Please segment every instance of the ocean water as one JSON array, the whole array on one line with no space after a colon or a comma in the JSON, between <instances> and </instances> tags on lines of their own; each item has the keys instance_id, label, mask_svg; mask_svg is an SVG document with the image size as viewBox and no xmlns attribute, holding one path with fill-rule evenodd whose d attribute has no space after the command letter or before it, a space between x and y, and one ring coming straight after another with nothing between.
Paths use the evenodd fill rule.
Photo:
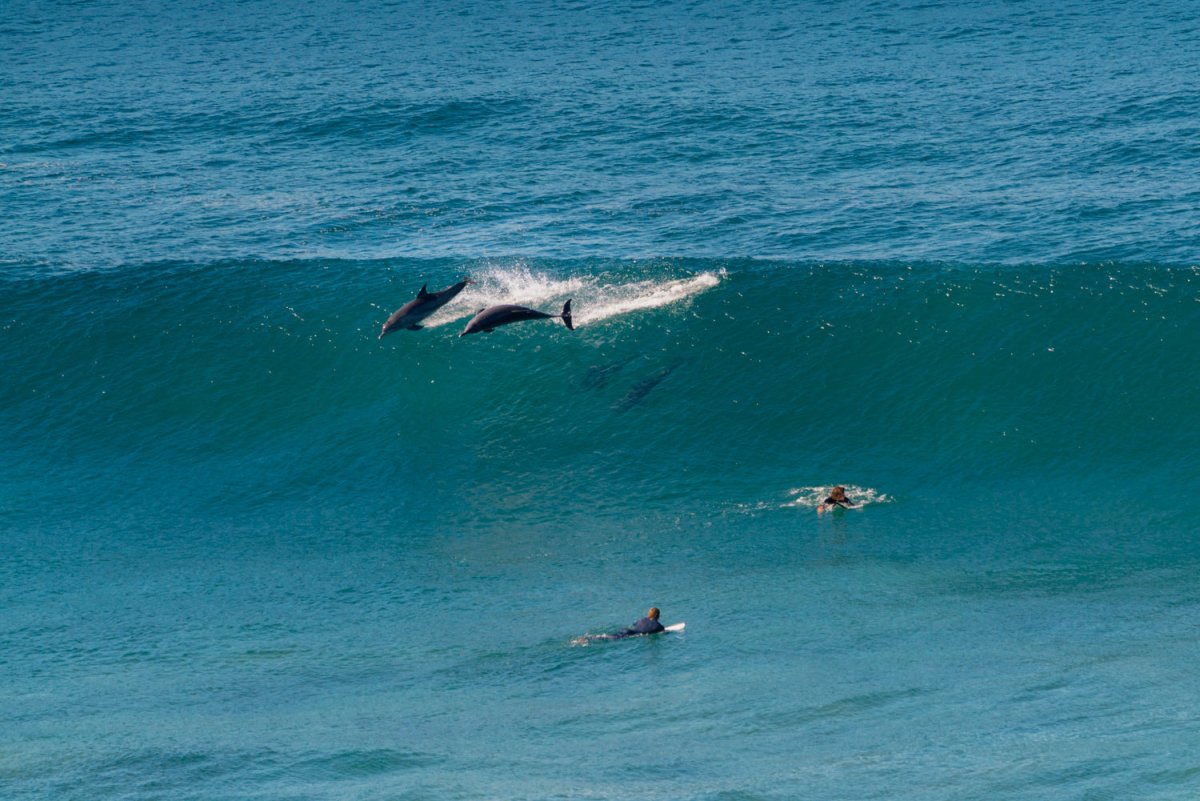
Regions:
<instances>
[{"instance_id":1,"label":"ocean water","mask_svg":"<svg viewBox=\"0 0 1200 801\"><path fill-rule=\"evenodd\" d=\"M1200 422L1200 89L1200 26L1193 3L534 3L8 2L0 24L0 795L16 801L551 799L1080 799L1194 799L1200 791ZM382 322L424 284L438 290L468 275L476 282L419 330L376 339ZM548 319L457 337L476 309L508 301L555 312L571 298L577 330ZM577 646L574 638L626 626L653 604L686 632ZM818 516L814 507L836 483L862 505Z\"/></svg>"}]
</instances>

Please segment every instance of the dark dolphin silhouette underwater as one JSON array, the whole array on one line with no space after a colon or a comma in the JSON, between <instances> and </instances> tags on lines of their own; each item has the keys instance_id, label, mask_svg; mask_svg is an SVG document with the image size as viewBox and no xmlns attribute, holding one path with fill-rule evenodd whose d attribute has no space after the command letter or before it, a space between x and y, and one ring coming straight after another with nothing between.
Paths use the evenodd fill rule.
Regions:
<instances>
[{"instance_id":1,"label":"dark dolphin silhouette underwater","mask_svg":"<svg viewBox=\"0 0 1200 801\"><path fill-rule=\"evenodd\" d=\"M527 320L561 318L565 326L570 330L574 330L571 312L571 299L564 304L561 315L553 315L525 307L509 304L497 305L480 310L468 323L465 329L460 333L460 337L479 332L489 333L499 326Z\"/></svg>"},{"instance_id":2,"label":"dark dolphin silhouette underwater","mask_svg":"<svg viewBox=\"0 0 1200 801\"><path fill-rule=\"evenodd\" d=\"M656 387L675 371L678 367L682 365L684 361L677 361L642 380L633 385L623 398L613 406L618 411L626 411L637 404Z\"/></svg>"},{"instance_id":3,"label":"dark dolphin silhouette underwater","mask_svg":"<svg viewBox=\"0 0 1200 801\"><path fill-rule=\"evenodd\" d=\"M582 381L583 386L588 389L600 389L604 387L614 379L616 374L635 359L639 358L638 353L601 365L596 365L589 367Z\"/></svg>"},{"instance_id":4,"label":"dark dolphin silhouette underwater","mask_svg":"<svg viewBox=\"0 0 1200 801\"><path fill-rule=\"evenodd\" d=\"M472 281L465 279L438 292L428 293L426 284L422 286L416 298L405 304L393 313L384 324L379 335L379 339L392 332L403 329L418 331L423 327L420 323L455 297Z\"/></svg>"}]
</instances>

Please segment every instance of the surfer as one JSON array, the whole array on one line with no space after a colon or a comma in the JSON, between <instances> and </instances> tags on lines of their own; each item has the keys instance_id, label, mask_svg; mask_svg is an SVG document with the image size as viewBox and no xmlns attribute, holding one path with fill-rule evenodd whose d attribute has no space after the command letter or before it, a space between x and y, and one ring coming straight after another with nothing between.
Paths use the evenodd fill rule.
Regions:
<instances>
[{"instance_id":1,"label":"surfer","mask_svg":"<svg viewBox=\"0 0 1200 801\"><path fill-rule=\"evenodd\" d=\"M641 618L629 627L615 633L595 634L587 634L573 639L572 643L578 645L584 645L591 642L620 640L630 637L668 632L682 632L685 626L682 622L673 624L668 627L664 627L659 620L660 610L656 607L651 607L645 617Z\"/></svg>"},{"instance_id":2,"label":"surfer","mask_svg":"<svg viewBox=\"0 0 1200 801\"><path fill-rule=\"evenodd\" d=\"M665 627L659 622L660 610L656 607L651 607L648 611L645 617L641 618L630 627L619 633L616 637L624 637L657 633L664 631Z\"/></svg>"},{"instance_id":3,"label":"surfer","mask_svg":"<svg viewBox=\"0 0 1200 801\"><path fill-rule=\"evenodd\" d=\"M823 513L828 508L838 507L845 508L853 508L853 502L847 497L844 486L839 485L834 487L831 491L829 496L817 507L818 514Z\"/></svg>"}]
</instances>

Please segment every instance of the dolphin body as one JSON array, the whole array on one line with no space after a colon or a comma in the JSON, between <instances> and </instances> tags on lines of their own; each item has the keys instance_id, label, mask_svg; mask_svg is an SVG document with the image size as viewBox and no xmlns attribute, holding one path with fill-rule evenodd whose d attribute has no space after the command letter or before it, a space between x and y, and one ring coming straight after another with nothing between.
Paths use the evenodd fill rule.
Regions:
<instances>
[{"instance_id":1,"label":"dolphin body","mask_svg":"<svg viewBox=\"0 0 1200 801\"><path fill-rule=\"evenodd\" d=\"M619 411L626 411L638 403L656 387L661 383L684 362L678 361L665 367L634 385L621 400L617 402L613 407Z\"/></svg>"},{"instance_id":2,"label":"dolphin body","mask_svg":"<svg viewBox=\"0 0 1200 801\"><path fill-rule=\"evenodd\" d=\"M623 358L604 365L597 365L589 367L587 372L582 381L584 387L588 389L599 389L604 387L614 379L616 373L639 356L635 355Z\"/></svg>"},{"instance_id":3,"label":"dolphin body","mask_svg":"<svg viewBox=\"0 0 1200 801\"><path fill-rule=\"evenodd\" d=\"M420 323L455 297L470 283L470 279L465 279L439 292L429 293L426 284L422 286L416 298L405 304L393 313L384 324L379 335L379 339L392 332L403 329L418 331L423 327Z\"/></svg>"},{"instance_id":4,"label":"dolphin body","mask_svg":"<svg viewBox=\"0 0 1200 801\"><path fill-rule=\"evenodd\" d=\"M571 300L567 300L560 315L547 314L530 308L508 304L492 306L481 310L470 320L460 337L475 333L484 332L489 333L499 326L527 320L539 319L560 318L569 330L574 330L571 312Z\"/></svg>"}]
</instances>

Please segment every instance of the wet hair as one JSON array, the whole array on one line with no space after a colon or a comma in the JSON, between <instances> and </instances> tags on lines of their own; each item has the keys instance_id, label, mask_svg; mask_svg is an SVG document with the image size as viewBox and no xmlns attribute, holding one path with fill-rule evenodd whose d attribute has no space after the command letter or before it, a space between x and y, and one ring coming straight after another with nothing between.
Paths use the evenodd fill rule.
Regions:
<instances>
[{"instance_id":1,"label":"wet hair","mask_svg":"<svg viewBox=\"0 0 1200 801\"><path fill-rule=\"evenodd\" d=\"M653 620L658 620L660 614L660 610L656 607L651 607L647 613L647 617Z\"/></svg>"},{"instance_id":2,"label":"wet hair","mask_svg":"<svg viewBox=\"0 0 1200 801\"><path fill-rule=\"evenodd\" d=\"M830 498L840 501L846 499L845 489L844 486L839 485L834 487L830 493Z\"/></svg>"}]
</instances>

